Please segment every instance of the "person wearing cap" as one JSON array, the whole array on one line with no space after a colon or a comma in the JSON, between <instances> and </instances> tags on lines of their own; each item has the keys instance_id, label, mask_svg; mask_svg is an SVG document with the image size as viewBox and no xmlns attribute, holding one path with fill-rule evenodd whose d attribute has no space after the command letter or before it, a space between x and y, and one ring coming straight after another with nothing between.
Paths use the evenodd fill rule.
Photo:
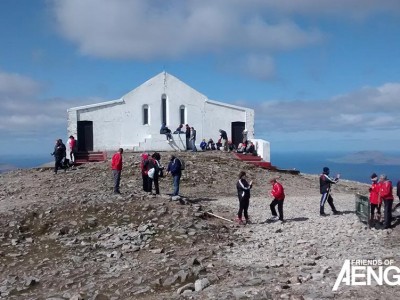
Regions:
<instances>
[{"instance_id":1,"label":"person wearing cap","mask_svg":"<svg viewBox=\"0 0 400 300\"><path fill-rule=\"evenodd\" d=\"M334 215L341 214L336 209L334 205L332 196L330 195L331 185L335 184L339 181L339 177L333 178L329 177L329 175L330 171L328 167L324 167L323 169L323 173L321 174L319 179L320 183L320 192L322 196L321 195L320 206L320 215L323 216L327 216L327 214L325 214L324 209L325 201L326 203L327 201L331 208Z\"/></svg>"},{"instance_id":2,"label":"person wearing cap","mask_svg":"<svg viewBox=\"0 0 400 300\"><path fill-rule=\"evenodd\" d=\"M279 220L283 222L284 221L283 216L283 205L285 197L284 189L281 183L278 182L276 178L274 178L269 181L272 185L271 196L274 198L270 204L270 208L271 210L272 216L271 220L275 221L279 219ZM278 206L279 218L278 217L275 207L277 204Z\"/></svg>"},{"instance_id":3,"label":"person wearing cap","mask_svg":"<svg viewBox=\"0 0 400 300\"><path fill-rule=\"evenodd\" d=\"M384 229L388 229L391 228L393 199L394 200L392 188L392 182L388 179L386 175L382 174L379 179L380 187L380 196L383 201L384 205Z\"/></svg>"},{"instance_id":4,"label":"person wearing cap","mask_svg":"<svg viewBox=\"0 0 400 300\"><path fill-rule=\"evenodd\" d=\"M249 184L246 179L246 174L243 170L239 174L239 179L237 183L237 188L239 203L239 208L236 221L241 225L244 225L249 223L248 209L249 205L250 195L250 191L252 187L252 182L251 180ZM242 217L244 213L245 221L242 220Z\"/></svg>"},{"instance_id":5,"label":"person wearing cap","mask_svg":"<svg viewBox=\"0 0 400 300\"><path fill-rule=\"evenodd\" d=\"M372 173L371 178L372 183L370 189L369 187L370 197L371 214L370 221L370 225L374 225L375 220L380 221L381 215L381 205L382 201L380 197L380 185L378 182L378 177L376 173ZM375 210L377 211L377 215L375 217Z\"/></svg>"}]
</instances>

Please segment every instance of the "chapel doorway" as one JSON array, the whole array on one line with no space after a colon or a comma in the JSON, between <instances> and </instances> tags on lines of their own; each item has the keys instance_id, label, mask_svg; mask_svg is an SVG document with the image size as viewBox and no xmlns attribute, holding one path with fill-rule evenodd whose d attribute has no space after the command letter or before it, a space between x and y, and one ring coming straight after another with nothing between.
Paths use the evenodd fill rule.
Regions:
<instances>
[{"instance_id":1,"label":"chapel doorway","mask_svg":"<svg viewBox=\"0 0 400 300\"><path fill-rule=\"evenodd\" d=\"M231 128L232 142L236 147L243 141L243 132L245 129L245 122L232 122Z\"/></svg>"},{"instance_id":2,"label":"chapel doorway","mask_svg":"<svg viewBox=\"0 0 400 300\"><path fill-rule=\"evenodd\" d=\"M78 121L77 126L78 151L86 152L93 151L93 121Z\"/></svg>"}]
</instances>

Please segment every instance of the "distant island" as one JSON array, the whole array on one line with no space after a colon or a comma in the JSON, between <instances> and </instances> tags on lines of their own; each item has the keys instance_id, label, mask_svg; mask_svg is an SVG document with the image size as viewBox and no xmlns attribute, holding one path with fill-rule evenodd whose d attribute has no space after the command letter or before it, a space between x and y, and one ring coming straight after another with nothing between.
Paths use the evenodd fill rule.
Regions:
<instances>
[{"instance_id":1,"label":"distant island","mask_svg":"<svg viewBox=\"0 0 400 300\"><path fill-rule=\"evenodd\" d=\"M388 156L381 152L377 151L362 151L350 154L337 158L331 158L327 160L335 163L352 164L360 164L383 165L400 165L400 157L392 156Z\"/></svg>"}]
</instances>

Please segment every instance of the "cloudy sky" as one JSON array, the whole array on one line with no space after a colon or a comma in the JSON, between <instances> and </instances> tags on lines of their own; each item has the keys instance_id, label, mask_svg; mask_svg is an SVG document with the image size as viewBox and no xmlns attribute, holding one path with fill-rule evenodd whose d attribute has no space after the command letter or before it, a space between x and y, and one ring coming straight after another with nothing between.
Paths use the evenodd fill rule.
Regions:
<instances>
[{"instance_id":1,"label":"cloudy sky","mask_svg":"<svg viewBox=\"0 0 400 300\"><path fill-rule=\"evenodd\" d=\"M160 72L165 70L212 99L252 107L256 110L256 135L271 142L272 151L330 150L334 151L381 150L399 150L400 113L400 1L396 0L209 0L84 0L1 0L0 5L0 155L11 153L49 152L56 137L66 138L66 111L68 107L118 98Z\"/></svg>"}]
</instances>

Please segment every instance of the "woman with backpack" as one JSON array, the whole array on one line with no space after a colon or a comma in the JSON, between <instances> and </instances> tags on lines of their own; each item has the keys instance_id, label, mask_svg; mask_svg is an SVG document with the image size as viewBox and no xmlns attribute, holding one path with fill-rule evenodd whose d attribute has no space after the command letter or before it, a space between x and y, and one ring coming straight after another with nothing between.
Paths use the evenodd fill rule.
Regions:
<instances>
[{"instance_id":1,"label":"woman with backpack","mask_svg":"<svg viewBox=\"0 0 400 300\"><path fill-rule=\"evenodd\" d=\"M159 183L160 171L162 172L163 167L161 165L160 161L161 157L159 153L155 152L148 160L148 170L149 168L148 175L148 188L150 193L152 193L153 183L154 182L155 191L158 196L160 194L159 187Z\"/></svg>"}]
</instances>

